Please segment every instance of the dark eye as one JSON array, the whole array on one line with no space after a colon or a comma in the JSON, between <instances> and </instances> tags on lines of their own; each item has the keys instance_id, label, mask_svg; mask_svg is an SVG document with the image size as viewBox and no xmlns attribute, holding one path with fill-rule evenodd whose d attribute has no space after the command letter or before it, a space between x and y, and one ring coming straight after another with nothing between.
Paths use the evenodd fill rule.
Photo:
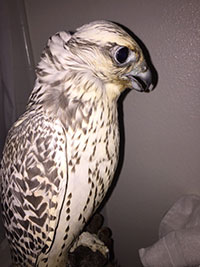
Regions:
<instances>
[{"instance_id":1,"label":"dark eye","mask_svg":"<svg viewBox=\"0 0 200 267\"><path fill-rule=\"evenodd\" d=\"M116 52L115 57L118 63L122 64L125 63L129 55L129 49L126 47L123 47L119 48Z\"/></svg>"}]
</instances>

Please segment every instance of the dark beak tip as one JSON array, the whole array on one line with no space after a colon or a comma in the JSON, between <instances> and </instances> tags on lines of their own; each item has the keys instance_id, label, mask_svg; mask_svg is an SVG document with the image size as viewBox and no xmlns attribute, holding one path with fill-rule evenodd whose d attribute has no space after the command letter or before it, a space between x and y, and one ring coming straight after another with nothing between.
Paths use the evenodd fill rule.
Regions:
<instances>
[{"instance_id":1,"label":"dark beak tip","mask_svg":"<svg viewBox=\"0 0 200 267\"><path fill-rule=\"evenodd\" d=\"M147 86L147 87L144 91L147 93L149 93L153 91L155 87L155 86L152 82L151 84Z\"/></svg>"}]
</instances>

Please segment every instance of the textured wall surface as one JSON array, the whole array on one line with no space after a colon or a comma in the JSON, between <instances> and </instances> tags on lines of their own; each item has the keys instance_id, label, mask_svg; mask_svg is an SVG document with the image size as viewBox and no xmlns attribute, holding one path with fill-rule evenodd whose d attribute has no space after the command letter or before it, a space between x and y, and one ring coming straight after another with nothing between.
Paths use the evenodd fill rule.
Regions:
<instances>
[{"instance_id":1,"label":"textured wall surface","mask_svg":"<svg viewBox=\"0 0 200 267\"><path fill-rule=\"evenodd\" d=\"M200 144L199 140L200 132L200 77L199 73L200 63L200 6L198 0L170 0L166 1L154 0L131 0L123 1L109 0L96 1L90 0L82 1L46 0L40 1L26 0L27 12L34 55L37 63L42 49L48 37L60 29L73 30L84 23L98 19L109 19L125 25L133 31L144 43L148 49L154 65L158 72L159 80L156 90L150 94L141 94L131 91L126 97L123 104L124 108L125 143L124 160L121 173L115 189L107 205L107 214L109 225L112 229L115 242L116 255L122 267L140 266L137 249L150 245L156 240L159 223L163 215L169 208L181 195L191 193L200 194Z\"/></svg>"}]
</instances>

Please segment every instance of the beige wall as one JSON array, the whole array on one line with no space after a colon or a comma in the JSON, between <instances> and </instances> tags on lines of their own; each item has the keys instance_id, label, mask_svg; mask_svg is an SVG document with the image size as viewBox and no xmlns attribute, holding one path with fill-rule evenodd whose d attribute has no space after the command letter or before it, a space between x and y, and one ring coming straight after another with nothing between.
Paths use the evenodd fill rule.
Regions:
<instances>
[{"instance_id":1,"label":"beige wall","mask_svg":"<svg viewBox=\"0 0 200 267\"><path fill-rule=\"evenodd\" d=\"M200 194L200 85L200 77L199 73L200 63L200 9L199 0L170 0L166 1L158 0L130 0L126 1L106 0L97 1L91 0L80 1L54 0L25 0L35 61L37 62L42 49L48 37L60 29L73 30L84 23L98 19L106 19L116 21L127 26L142 40L149 50L153 63L158 72L159 80L156 90L150 94L142 94L130 91L124 101L125 150L123 167L116 187L107 205L107 216L109 225L112 229L117 257L123 267L140 266L137 251L140 247L148 246L157 239L157 234L159 223L163 215L174 201L183 194L191 193Z\"/></svg>"}]
</instances>

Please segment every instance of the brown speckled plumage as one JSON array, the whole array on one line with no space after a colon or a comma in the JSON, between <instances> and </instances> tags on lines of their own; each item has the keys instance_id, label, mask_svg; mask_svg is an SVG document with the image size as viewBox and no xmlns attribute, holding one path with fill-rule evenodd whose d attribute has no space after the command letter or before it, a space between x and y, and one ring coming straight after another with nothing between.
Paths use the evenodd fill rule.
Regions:
<instances>
[{"instance_id":1,"label":"brown speckled plumage","mask_svg":"<svg viewBox=\"0 0 200 267\"><path fill-rule=\"evenodd\" d=\"M67 253L72 243L90 217L102 201L112 181L117 166L119 141L117 106L117 98L123 90L128 87L147 89L151 83L146 83L146 88L139 81L132 77L142 75L142 79L147 69L145 61L141 50L134 40L123 30L118 26L110 22L98 21L81 27L72 35L66 32L60 32L50 38L36 70L37 78L25 112L13 126L9 132L4 150L1 164L2 182L1 186L3 218L7 236L10 246L14 266L26 267L31 266L46 266L50 267L65 266ZM129 54L124 65L117 61L117 49L125 46L129 47Z\"/></svg>"}]
</instances>

